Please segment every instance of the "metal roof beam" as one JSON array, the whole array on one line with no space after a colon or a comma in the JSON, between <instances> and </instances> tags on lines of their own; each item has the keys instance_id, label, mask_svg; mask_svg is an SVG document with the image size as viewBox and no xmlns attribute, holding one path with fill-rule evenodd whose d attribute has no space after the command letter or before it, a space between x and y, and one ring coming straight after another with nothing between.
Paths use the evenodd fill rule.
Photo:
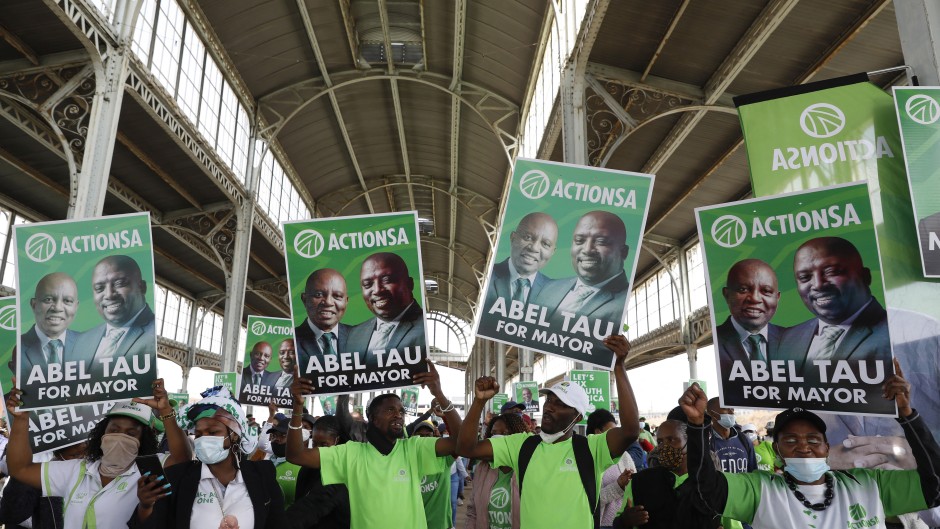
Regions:
<instances>
[{"instance_id":1,"label":"metal roof beam","mask_svg":"<svg viewBox=\"0 0 940 529\"><path fill-rule=\"evenodd\" d=\"M586 66L586 73L597 78L616 82L625 86L629 86L664 94L692 101L704 101L706 97L705 91L698 86L648 74L643 80L643 74L639 72L591 62ZM733 107L733 98L736 94L724 93L714 104Z\"/></svg>"},{"instance_id":2,"label":"metal roof beam","mask_svg":"<svg viewBox=\"0 0 940 529\"><path fill-rule=\"evenodd\" d=\"M87 50L81 49L38 56L38 65L33 65L32 62L25 59L17 59L0 62L0 76L13 73L25 75L41 71L88 63L90 59Z\"/></svg>"},{"instance_id":3,"label":"metal roof beam","mask_svg":"<svg viewBox=\"0 0 940 529\"><path fill-rule=\"evenodd\" d=\"M391 75L395 72L392 47L390 33L387 4L386 0L377 0L378 4L378 11L383 34L383 45L385 50L386 60L386 72Z\"/></svg>"}]
</instances>

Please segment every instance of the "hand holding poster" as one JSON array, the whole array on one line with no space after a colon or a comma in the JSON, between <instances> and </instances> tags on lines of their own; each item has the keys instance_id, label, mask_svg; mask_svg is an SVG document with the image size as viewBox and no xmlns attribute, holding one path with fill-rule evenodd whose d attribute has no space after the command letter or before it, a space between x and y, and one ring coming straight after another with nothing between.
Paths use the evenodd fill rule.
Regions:
<instances>
[{"instance_id":1,"label":"hand holding poster","mask_svg":"<svg viewBox=\"0 0 940 529\"><path fill-rule=\"evenodd\" d=\"M896 414L895 403L882 398L882 384L893 372L892 358L878 249L867 184L861 183L700 208L696 210L700 239L703 243L714 339L716 346L722 407L784 408L803 407L829 413Z\"/></svg>"},{"instance_id":2,"label":"hand holding poster","mask_svg":"<svg viewBox=\"0 0 940 529\"><path fill-rule=\"evenodd\" d=\"M153 292L155 287L149 213L144 213L73 221L60 221L16 226L19 327L20 333L16 369L18 385L24 390L22 410L118 400L151 395L151 385L156 378L156 341Z\"/></svg>"},{"instance_id":3,"label":"hand holding poster","mask_svg":"<svg viewBox=\"0 0 940 529\"><path fill-rule=\"evenodd\" d=\"M653 176L533 160L517 159L501 224L501 230L478 321L477 335L500 342L560 356L612 370L615 355L601 343L605 337L621 331L652 190Z\"/></svg>"},{"instance_id":4,"label":"hand holding poster","mask_svg":"<svg viewBox=\"0 0 940 529\"><path fill-rule=\"evenodd\" d=\"M290 394L290 388L297 364L293 328L289 319L254 316L250 315L248 319L246 346L240 383L239 403L251 405L266 405L270 402L281 408L288 408L292 406L293 400Z\"/></svg>"},{"instance_id":5,"label":"hand holding poster","mask_svg":"<svg viewBox=\"0 0 940 529\"><path fill-rule=\"evenodd\" d=\"M532 380L514 383L515 400L519 403L525 406L525 413L532 413L540 411L538 395L538 384Z\"/></svg>"},{"instance_id":6,"label":"hand holding poster","mask_svg":"<svg viewBox=\"0 0 940 529\"><path fill-rule=\"evenodd\" d=\"M425 334L424 308L425 304L416 212L332 218L285 223L284 228L293 325L299 365L303 376L312 380L316 394L335 394L409 386L415 373L426 371L427 342Z\"/></svg>"}]
</instances>

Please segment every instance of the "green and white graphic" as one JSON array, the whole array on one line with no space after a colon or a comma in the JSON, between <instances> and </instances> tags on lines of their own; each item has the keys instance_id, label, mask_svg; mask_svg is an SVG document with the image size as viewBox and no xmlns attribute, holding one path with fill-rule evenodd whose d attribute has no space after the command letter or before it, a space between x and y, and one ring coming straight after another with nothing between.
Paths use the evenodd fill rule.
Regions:
<instances>
[{"instance_id":1,"label":"green and white graphic","mask_svg":"<svg viewBox=\"0 0 940 529\"><path fill-rule=\"evenodd\" d=\"M894 87L896 109L910 189L915 224L924 276L936 278L940 276L940 87Z\"/></svg>"},{"instance_id":2,"label":"green and white graphic","mask_svg":"<svg viewBox=\"0 0 940 529\"><path fill-rule=\"evenodd\" d=\"M265 317L249 315L247 322L247 335L243 361L238 399L242 404L266 406L270 401L282 409L292 407L290 388L297 365L293 327L290 319Z\"/></svg>"},{"instance_id":3,"label":"green and white graphic","mask_svg":"<svg viewBox=\"0 0 940 529\"><path fill-rule=\"evenodd\" d=\"M509 401L509 394L497 393L499 394L495 394L491 400L491 409L494 414L500 414L502 406Z\"/></svg>"},{"instance_id":4,"label":"green and white graphic","mask_svg":"<svg viewBox=\"0 0 940 529\"><path fill-rule=\"evenodd\" d=\"M621 332L654 182L651 175L517 158L501 223L501 230L478 317L476 334L485 338L610 369L615 361L614 353L602 344L603 337Z\"/></svg>"},{"instance_id":5,"label":"green and white graphic","mask_svg":"<svg viewBox=\"0 0 940 529\"><path fill-rule=\"evenodd\" d=\"M569 374L569 380L582 386L585 390L589 399L589 403L588 414L599 408L610 410L610 372L605 371L573 370ZM579 424L586 424L586 416Z\"/></svg>"},{"instance_id":6,"label":"green and white graphic","mask_svg":"<svg viewBox=\"0 0 940 529\"><path fill-rule=\"evenodd\" d=\"M336 395L331 395L327 397L319 397L320 401L320 407L323 408L323 415L336 415Z\"/></svg>"},{"instance_id":7,"label":"green and white graphic","mask_svg":"<svg viewBox=\"0 0 940 529\"><path fill-rule=\"evenodd\" d=\"M707 384L707 380L697 379L691 379L683 383L683 392L689 388L693 383L697 383L704 393L708 394Z\"/></svg>"},{"instance_id":8,"label":"green and white graphic","mask_svg":"<svg viewBox=\"0 0 940 529\"><path fill-rule=\"evenodd\" d=\"M236 391L238 378L238 373L231 372L214 373L214 386L221 386L229 390L232 395L237 395Z\"/></svg>"},{"instance_id":9,"label":"green and white graphic","mask_svg":"<svg viewBox=\"0 0 940 529\"><path fill-rule=\"evenodd\" d=\"M860 183L705 207L696 209L700 239L703 245L721 399L723 407L776 408L802 407L829 413L896 414L894 402L882 398L882 384L894 372L877 241L867 185Z\"/></svg>"},{"instance_id":10,"label":"green and white graphic","mask_svg":"<svg viewBox=\"0 0 940 529\"><path fill-rule=\"evenodd\" d=\"M151 395L151 386L156 377L156 338L153 308L155 286L149 212L81 220L48 222L16 226L19 333L16 373L18 383L24 391L22 409L26 410L120 400Z\"/></svg>"},{"instance_id":11,"label":"green and white graphic","mask_svg":"<svg viewBox=\"0 0 940 529\"><path fill-rule=\"evenodd\" d=\"M189 393L178 393L170 392L168 394L168 398L176 402L177 404L175 407L177 410L182 407L189 403Z\"/></svg>"},{"instance_id":12,"label":"green and white graphic","mask_svg":"<svg viewBox=\"0 0 940 529\"><path fill-rule=\"evenodd\" d=\"M414 415L418 415L418 405L417 401L418 399L419 389L416 385L411 387L403 388L401 391L401 399L406 413Z\"/></svg>"},{"instance_id":13,"label":"green and white graphic","mask_svg":"<svg viewBox=\"0 0 940 529\"><path fill-rule=\"evenodd\" d=\"M416 212L405 212L362 216L329 218L285 223L283 228L297 357L302 375L312 380L317 394L336 394L411 386L414 373L426 371L427 344L424 313L425 301Z\"/></svg>"},{"instance_id":14,"label":"green and white graphic","mask_svg":"<svg viewBox=\"0 0 940 529\"><path fill-rule=\"evenodd\" d=\"M524 405L526 413L540 412L538 388L538 383L533 381L523 381L514 384L514 390L515 400L519 403Z\"/></svg>"}]
</instances>

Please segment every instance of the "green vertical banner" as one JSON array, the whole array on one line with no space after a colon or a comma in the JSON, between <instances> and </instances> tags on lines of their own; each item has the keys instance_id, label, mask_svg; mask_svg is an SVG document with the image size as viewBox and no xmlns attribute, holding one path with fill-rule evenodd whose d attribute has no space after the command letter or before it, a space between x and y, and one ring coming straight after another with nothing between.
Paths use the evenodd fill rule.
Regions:
<instances>
[{"instance_id":1,"label":"green vertical banner","mask_svg":"<svg viewBox=\"0 0 940 529\"><path fill-rule=\"evenodd\" d=\"M886 302L895 356L913 386L912 399L935 435L940 435L940 394L934 389L940 381L940 363L935 352L940 349L940 304L940 281L924 278L908 180L904 167L900 137L893 98L869 82L865 74L851 76L735 98L746 144L754 194L759 197L844 183L867 181L880 248ZM829 442L834 447L848 436L903 435L902 430L890 419L873 419L858 427L858 421L850 417L827 417Z\"/></svg>"},{"instance_id":2,"label":"green vertical banner","mask_svg":"<svg viewBox=\"0 0 940 529\"><path fill-rule=\"evenodd\" d=\"M214 386L221 386L228 390L233 396L237 394L236 392L238 376L239 373L231 372L214 373Z\"/></svg>"},{"instance_id":3,"label":"green vertical banner","mask_svg":"<svg viewBox=\"0 0 940 529\"><path fill-rule=\"evenodd\" d=\"M497 393L499 394L495 394L491 400L491 409L494 414L500 414L500 411L503 405L509 401L509 394Z\"/></svg>"},{"instance_id":4,"label":"green vertical banner","mask_svg":"<svg viewBox=\"0 0 940 529\"><path fill-rule=\"evenodd\" d=\"M293 334L294 330L290 319L255 316L249 315L247 321L247 335L243 361L238 399L242 404L266 406L270 402L281 408L288 408L292 406L290 389L297 363Z\"/></svg>"},{"instance_id":5,"label":"green vertical banner","mask_svg":"<svg viewBox=\"0 0 940 529\"><path fill-rule=\"evenodd\" d=\"M934 278L940 277L940 87L894 87L895 104L909 183L920 253L924 276Z\"/></svg>"},{"instance_id":6,"label":"green vertical banner","mask_svg":"<svg viewBox=\"0 0 940 529\"><path fill-rule=\"evenodd\" d=\"M427 344L424 310L426 306L416 212L406 212L348 217L338 217L285 223L283 227L295 340L301 374L312 380L317 394L337 394L411 386L414 373L426 371Z\"/></svg>"},{"instance_id":7,"label":"green vertical banner","mask_svg":"<svg viewBox=\"0 0 940 529\"><path fill-rule=\"evenodd\" d=\"M20 225L15 227L19 320L19 337L16 374L25 410L119 400L150 395L157 368L154 305L155 279L149 213Z\"/></svg>"},{"instance_id":8,"label":"green vertical banner","mask_svg":"<svg viewBox=\"0 0 940 529\"><path fill-rule=\"evenodd\" d=\"M572 370L569 374L569 380L582 386L585 390L589 399L589 403L588 412L590 413L599 408L610 409L610 373L606 371ZM586 416L579 424L586 424Z\"/></svg>"},{"instance_id":9,"label":"green vertical banner","mask_svg":"<svg viewBox=\"0 0 940 529\"><path fill-rule=\"evenodd\" d=\"M522 381L514 384L515 401L525 406L525 413L535 413L540 411L538 388L538 383L534 381Z\"/></svg>"},{"instance_id":10,"label":"green vertical banner","mask_svg":"<svg viewBox=\"0 0 940 529\"><path fill-rule=\"evenodd\" d=\"M328 416L332 416L336 414L336 398L335 394L334 396L320 396L319 401L324 414Z\"/></svg>"},{"instance_id":11,"label":"green vertical banner","mask_svg":"<svg viewBox=\"0 0 940 529\"><path fill-rule=\"evenodd\" d=\"M614 354L601 343L606 336L621 333L653 187L653 175L526 159L516 159L499 235L478 317L476 334L487 339L559 356L611 370L615 359Z\"/></svg>"},{"instance_id":12,"label":"green vertical banner","mask_svg":"<svg viewBox=\"0 0 940 529\"><path fill-rule=\"evenodd\" d=\"M867 185L863 182L695 209L703 248L722 407L773 408L803 407L829 413L896 415L895 404L882 398L882 384L894 371L877 240Z\"/></svg>"},{"instance_id":13,"label":"green vertical banner","mask_svg":"<svg viewBox=\"0 0 940 529\"><path fill-rule=\"evenodd\" d=\"M419 389L416 385L401 389L401 398L405 412L414 415L418 415L418 405L417 401L418 399Z\"/></svg>"}]
</instances>

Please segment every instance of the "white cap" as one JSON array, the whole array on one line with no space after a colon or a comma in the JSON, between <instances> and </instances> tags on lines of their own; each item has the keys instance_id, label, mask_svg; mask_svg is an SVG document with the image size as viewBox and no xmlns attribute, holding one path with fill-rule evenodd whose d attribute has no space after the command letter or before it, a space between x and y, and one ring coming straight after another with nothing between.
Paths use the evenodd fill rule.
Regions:
<instances>
[{"instance_id":1,"label":"white cap","mask_svg":"<svg viewBox=\"0 0 940 529\"><path fill-rule=\"evenodd\" d=\"M589 399L585 390L579 384L569 381L562 381L554 385L550 388L538 390L540 395L544 395L547 393L552 393L560 400L567 405L573 408L585 417L589 411L593 411L593 406L589 404Z\"/></svg>"},{"instance_id":2,"label":"white cap","mask_svg":"<svg viewBox=\"0 0 940 529\"><path fill-rule=\"evenodd\" d=\"M755 425L748 423L750 424L745 424L741 426L741 431L744 432L750 431L756 433L757 433L757 429Z\"/></svg>"},{"instance_id":3,"label":"white cap","mask_svg":"<svg viewBox=\"0 0 940 529\"><path fill-rule=\"evenodd\" d=\"M114 404L112 408L107 412L106 416L125 416L133 418L144 424L149 426L151 423L152 409L148 406L130 401L121 401Z\"/></svg>"}]
</instances>

